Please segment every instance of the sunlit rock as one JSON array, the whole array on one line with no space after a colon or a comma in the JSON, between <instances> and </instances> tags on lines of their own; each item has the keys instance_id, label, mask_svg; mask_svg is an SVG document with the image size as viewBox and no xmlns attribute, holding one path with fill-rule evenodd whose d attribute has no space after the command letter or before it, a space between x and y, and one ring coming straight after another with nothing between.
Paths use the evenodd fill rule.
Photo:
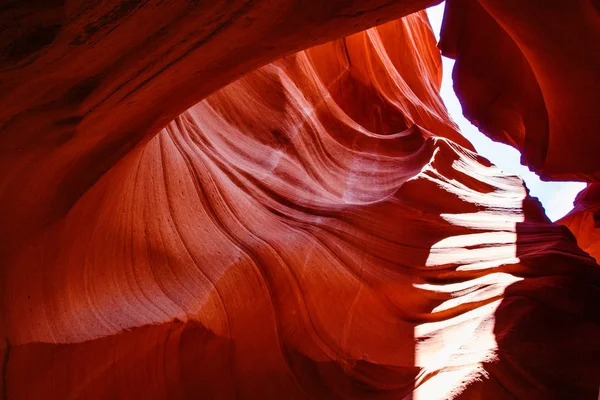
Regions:
<instances>
[{"instance_id":1,"label":"sunlit rock","mask_svg":"<svg viewBox=\"0 0 600 400\"><path fill-rule=\"evenodd\" d=\"M439 96L442 61L424 11L393 20L430 4L426 1L371 4L336 2L311 8L294 2L199 6L181 2L101 4L86 9L82 4L55 4L29 22L43 26L43 33L11 31L12 46L2 68L2 167L9 172L0 178L2 283L2 392L9 399L204 398L301 398L526 399L595 398L600 381L600 269L565 227L551 223L518 177L505 174L476 153L451 120ZM14 6L3 18L26 18L28 10Z\"/></svg>"}]
</instances>

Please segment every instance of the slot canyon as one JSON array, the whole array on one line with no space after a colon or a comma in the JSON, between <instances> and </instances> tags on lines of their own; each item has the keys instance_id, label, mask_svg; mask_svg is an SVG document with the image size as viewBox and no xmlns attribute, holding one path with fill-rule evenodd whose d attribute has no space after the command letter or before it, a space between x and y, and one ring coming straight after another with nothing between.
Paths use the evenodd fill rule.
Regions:
<instances>
[{"instance_id":1,"label":"slot canyon","mask_svg":"<svg viewBox=\"0 0 600 400\"><path fill-rule=\"evenodd\" d=\"M0 392L4 399L392 399L423 400L468 399L596 399L600 397L600 186L600 3L596 0L447 0L439 43L435 37L425 10L441 0L0 0L0 231ZM587 182L570 212L554 224L519 176L507 174L478 153L452 120L440 95L443 56L454 59L453 82L465 116L487 137L520 150L522 163L546 180Z\"/></svg>"}]
</instances>

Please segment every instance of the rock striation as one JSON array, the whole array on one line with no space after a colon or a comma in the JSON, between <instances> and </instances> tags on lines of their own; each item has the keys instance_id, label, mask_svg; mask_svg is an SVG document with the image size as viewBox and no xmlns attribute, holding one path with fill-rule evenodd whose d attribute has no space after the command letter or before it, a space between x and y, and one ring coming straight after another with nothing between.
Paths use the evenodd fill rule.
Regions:
<instances>
[{"instance_id":1,"label":"rock striation","mask_svg":"<svg viewBox=\"0 0 600 400\"><path fill-rule=\"evenodd\" d=\"M2 394L10 399L203 398L544 399L595 398L600 382L600 270L594 259L594 237L576 230L574 219L552 224L518 177L507 175L477 154L450 119L440 97L441 59L424 10L431 2L398 2L364 5L359 2L335 2L310 9L303 2L216 3L208 9L187 2L39 3L40 15L15 2L1 18L28 22L8 29L1 80L2 166L8 173L0 178L2 285Z\"/></svg>"}]
</instances>

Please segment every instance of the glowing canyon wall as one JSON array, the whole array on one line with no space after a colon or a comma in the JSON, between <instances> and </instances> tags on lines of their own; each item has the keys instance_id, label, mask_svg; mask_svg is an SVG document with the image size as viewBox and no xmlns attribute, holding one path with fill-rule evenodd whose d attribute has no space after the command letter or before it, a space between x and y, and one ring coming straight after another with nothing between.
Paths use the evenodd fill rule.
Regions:
<instances>
[{"instance_id":1,"label":"glowing canyon wall","mask_svg":"<svg viewBox=\"0 0 600 400\"><path fill-rule=\"evenodd\" d=\"M592 183L562 225L552 224L518 177L505 174L476 153L451 120L440 97L441 57L423 9L436 1L234 2L155 1L52 1L12 2L0 11L5 30L1 40L0 143L1 271L2 395L7 399L349 398L360 399L596 399L600 382L600 276L594 220L597 191ZM535 34L545 34L561 2L521 40L511 29L514 14L526 19L538 1L523 2L448 1L441 50L457 58L457 90L467 114L487 134L521 149L525 160L552 177L573 176L593 182L599 170L590 152L574 156L584 141L593 149L594 138L581 132L596 125L593 100L571 99L582 113L569 132L560 121L573 117L572 109L562 109L557 99L580 93L574 85L538 71ZM555 53L561 67L591 72L596 61ZM499 81L506 100L487 100L486 83ZM570 134L573 139L561 165L552 153ZM591 12L583 0L572 7L572 19ZM579 33L592 35L596 26L589 22ZM564 41L548 45L558 53ZM588 76L589 91L599 82ZM505 61L501 70L494 55Z\"/></svg>"}]
</instances>

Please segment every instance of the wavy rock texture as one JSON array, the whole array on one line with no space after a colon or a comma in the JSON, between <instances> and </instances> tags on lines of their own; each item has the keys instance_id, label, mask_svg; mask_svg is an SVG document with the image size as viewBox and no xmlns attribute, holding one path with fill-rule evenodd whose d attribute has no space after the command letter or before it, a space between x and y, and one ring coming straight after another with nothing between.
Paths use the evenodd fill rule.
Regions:
<instances>
[{"instance_id":1,"label":"wavy rock texture","mask_svg":"<svg viewBox=\"0 0 600 400\"><path fill-rule=\"evenodd\" d=\"M518 177L508 176L476 154L449 118L438 93L441 77L440 56L424 12L281 58L247 74L193 106L133 148L107 146L125 155L95 182L98 163L72 163L114 133L130 139L120 125L144 112L144 121L162 121L157 98L139 94L148 107L108 101L105 114L75 123L86 136L69 138L61 146L43 141L3 162L20 161L14 177L5 178L3 203L14 206L6 219L16 232L4 250L3 336L3 392L7 398L103 399L108 398L400 398L433 399L463 398L510 399L596 398L600 377L600 268L579 246L568 229L550 223ZM87 191L63 192L68 173L91 186ZM6 131L17 125L33 129L23 114ZM18 213L35 200L37 214ZM45 194L25 204L19 202L31 193ZM60 209L52 199L63 196L68 207ZM34 190L12 195L13 187ZM168 100L186 87L169 90ZM51 164L67 154L64 166ZM33 120L52 124L36 113ZM186 95L200 99L207 91Z\"/></svg>"},{"instance_id":2,"label":"wavy rock texture","mask_svg":"<svg viewBox=\"0 0 600 400\"><path fill-rule=\"evenodd\" d=\"M597 153L600 141L595 133L600 125L600 98L597 94L600 90L600 6L596 0L560 0L551 2L539 0L447 0L440 45L443 54L456 59L454 71L454 86L462 105L465 116L491 138L515 146L522 154L524 163L545 177L553 179L595 181L600 180L600 160Z\"/></svg>"},{"instance_id":3,"label":"wavy rock texture","mask_svg":"<svg viewBox=\"0 0 600 400\"><path fill-rule=\"evenodd\" d=\"M255 1L242 0L205 2L194 0L109 0L101 1L69 0L8 0L0 8L2 31L0 42L0 124L3 136L0 152L0 170L12 172L0 177L0 208L7 211L0 235L9 238L0 251L7 252L62 217L98 179L137 144L149 139L174 118L205 97L243 74L290 53L338 38L411 13L440 1L432 0L402 1L373 0L366 4L362 1L333 0L321 5L301 0Z\"/></svg>"},{"instance_id":4,"label":"wavy rock texture","mask_svg":"<svg viewBox=\"0 0 600 400\"><path fill-rule=\"evenodd\" d=\"M574 208L567 215L560 219L557 223L567 226L573 233L576 237L579 246L598 261L600 258L600 185L596 184L590 184L586 189L579 193L574 202Z\"/></svg>"}]
</instances>

